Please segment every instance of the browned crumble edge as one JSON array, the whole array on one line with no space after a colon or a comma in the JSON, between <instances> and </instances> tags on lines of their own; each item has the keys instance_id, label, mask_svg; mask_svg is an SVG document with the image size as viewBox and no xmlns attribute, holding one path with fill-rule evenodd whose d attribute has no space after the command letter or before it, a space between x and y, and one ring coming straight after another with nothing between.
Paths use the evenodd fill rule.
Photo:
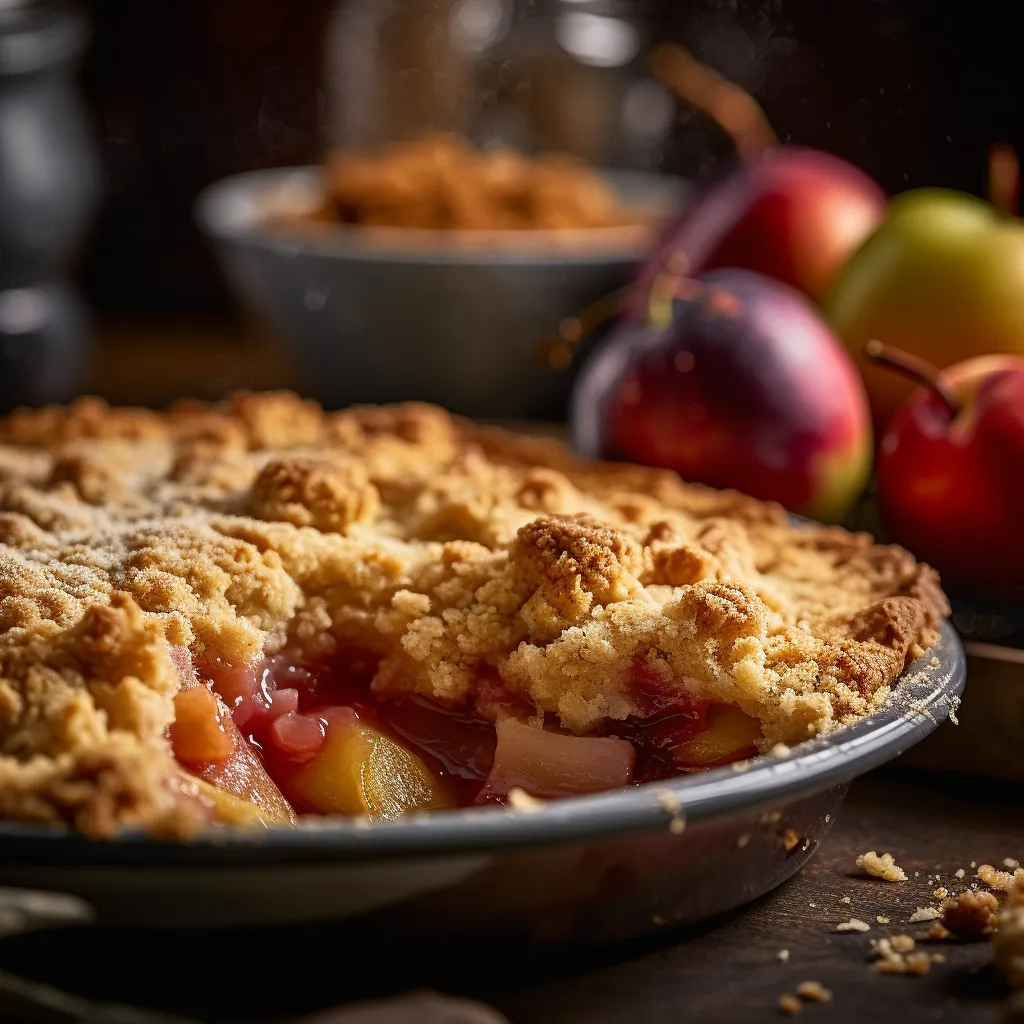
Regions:
<instances>
[{"instance_id":1,"label":"browned crumble edge","mask_svg":"<svg viewBox=\"0 0 1024 1024\"><path fill-rule=\"evenodd\" d=\"M237 665L292 643L309 650L356 642L383 656L373 686L381 694L411 691L453 707L470 702L483 669L579 734L636 712L625 677L635 662L705 699L734 704L762 721L766 751L848 723L882 705L906 664L933 644L948 607L935 573L903 551L836 528L793 529L780 507L682 482L669 471L579 461L559 443L476 426L431 406L362 407L329 414L289 393L238 394L216 405L182 401L165 413L113 408L93 398L66 407L16 412L0 422L0 818L71 825L94 837L110 836L126 825L184 837L199 823L171 780L181 778L166 737L179 680L170 655L172 643Z\"/></svg>"}]
</instances>

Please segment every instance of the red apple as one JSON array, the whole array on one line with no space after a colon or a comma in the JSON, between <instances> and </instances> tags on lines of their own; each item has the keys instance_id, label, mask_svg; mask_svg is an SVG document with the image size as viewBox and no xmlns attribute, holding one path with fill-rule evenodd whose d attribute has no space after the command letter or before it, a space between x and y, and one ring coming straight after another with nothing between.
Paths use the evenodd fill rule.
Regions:
<instances>
[{"instance_id":1,"label":"red apple","mask_svg":"<svg viewBox=\"0 0 1024 1024\"><path fill-rule=\"evenodd\" d=\"M891 537L937 568L946 583L968 591L1013 600L1024 599L1024 532L1020 529L1024 502L1024 356L992 355L965 360L944 370L923 369L931 385L917 389L895 415L881 442L877 469L878 500L884 524ZM871 347L877 359L905 361L881 345Z\"/></svg>"},{"instance_id":2,"label":"red apple","mask_svg":"<svg viewBox=\"0 0 1024 1024\"><path fill-rule=\"evenodd\" d=\"M871 462L871 431L866 394L852 359L818 313L798 292L749 270L718 270L684 283L673 301L670 326L634 325L620 328L602 342L581 370L573 391L572 418L576 446L586 455L622 459L674 469L688 480L737 489L819 519L839 521L865 485Z\"/></svg>"},{"instance_id":3,"label":"red apple","mask_svg":"<svg viewBox=\"0 0 1024 1024\"><path fill-rule=\"evenodd\" d=\"M794 146L771 147L754 162L740 166L694 202L678 223L669 229L639 278L634 317L643 318L650 314L652 290L659 275L680 273L695 276L709 269L731 267L755 270L798 289L817 302L823 298L846 261L882 220L888 200L878 185L858 168L828 153Z\"/></svg>"}]
</instances>

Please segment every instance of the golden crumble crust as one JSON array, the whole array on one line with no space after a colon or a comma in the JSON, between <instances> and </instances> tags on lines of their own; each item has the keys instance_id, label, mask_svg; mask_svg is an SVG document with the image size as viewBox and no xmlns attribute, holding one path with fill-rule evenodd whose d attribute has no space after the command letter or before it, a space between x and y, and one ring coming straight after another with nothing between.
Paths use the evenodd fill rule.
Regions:
<instances>
[{"instance_id":1,"label":"golden crumble crust","mask_svg":"<svg viewBox=\"0 0 1024 1024\"><path fill-rule=\"evenodd\" d=\"M93 398L62 408L19 411L0 421L0 815L24 820L68 822L98 836L135 823L153 829L182 829L192 813L169 781L178 776L167 736L180 679L171 647L241 665L293 643L313 652L353 644L382 656L372 687L382 695L413 692L450 705L473 705L482 679L495 680L579 734L604 729L642 710L630 680L637 668L701 699L734 704L763 723L763 750L835 728L881 706L907 662L932 644L948 608L934 572L903 551L832 527L793 528L782 508L739 495L684 483L667 471L580 461L561 443L477 426L432 407L413 403L329 413L289 393L236 395L217 405L183 401L164 413L111 408Z\"/></svg>"}]
</instances>

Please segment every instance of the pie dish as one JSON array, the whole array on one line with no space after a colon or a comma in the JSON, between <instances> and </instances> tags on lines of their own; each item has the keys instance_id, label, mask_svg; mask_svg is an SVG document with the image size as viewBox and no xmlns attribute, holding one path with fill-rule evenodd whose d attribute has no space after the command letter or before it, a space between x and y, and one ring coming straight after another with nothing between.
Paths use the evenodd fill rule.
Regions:
<instances>
[{"instance_id":1,"label":"pie dish","mask_svg":"<svg viewBox=\"0 0 1024 1024\"><path fill-rule=\"evenodd\" d=\"M902 551L835 528L793 525L781 509L736 494L687 485L666 471L580 461L559 443L473 425L430 406L363 407L336 413L283 393L235 396L216 406L185 402L162 414L83 400L68 408L17 412L0 423L0 815L11 821L67 825L90 837L114 837L127 828L180 839L212 827L288 826L310 812L389 820L414 811L506 803L520 806L666 778L786 748L856 722L885 705L901 672L935 643L948 608L934 572Z\"/></svg>"}]
</instances>

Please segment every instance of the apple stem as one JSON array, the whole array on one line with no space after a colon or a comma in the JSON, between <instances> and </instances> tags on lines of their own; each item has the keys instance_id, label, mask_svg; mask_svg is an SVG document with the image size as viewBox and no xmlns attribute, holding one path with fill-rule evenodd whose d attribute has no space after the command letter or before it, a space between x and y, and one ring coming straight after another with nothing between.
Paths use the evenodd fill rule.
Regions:
<instances>
[{"instance_id":1,"label":"apple stem","mask_svg":"<svg viewBox=\"0 0 1024 1024\"><path fill-rule=\"evenodd\" d=\"M571 363L573 349L585 338L599 328L622 313L633 290L631 283L614 291L595 301L577 313L562 320L554 337L544 339L539 346L539 358L557 371L567 369Z\"/></svg>"},{"instance_id":2,"label":"apple stem","mask_svg":"<svg viewBox=\"0 0 1024 1024\"><path fill-rule=\"evenodd\" d=\"M1019 210L1020 188L1020 169L1019 160L1013 147L1009 143L1001 142L990 147L988 159L988 190L990 202L1002 213L1015 216Z\"/></svg>"},{"instance_id":3,"label":"apple stem","mask_svg":"<svg viewBox=\"0 0 1024 1024\"><path fill-rule=\"evenodd\" d=\"M960 411L961 405L959 397L952 388L939 368L919 357L899 349L888 346L877 340L870 340L865 347L864 353L867 358L874 362L887 367L929 389L941 399L954 417Z\"/></svg>"},{"instance_id":4,"label":"apple stem","mask_svg":"<svg viewBox=\"0 0 1024 1024\"><path fill-rule=\"evenodd\" d=\"M654 75L670 88L683 103L698 108L711 117L731 138L741 159L747 162L755 161L768 149L778 144L778 139L763 109L751 95L708 65L699 61L679 44L661 44L651 55L650 64Z\"/></svg>"}]
</instances>

